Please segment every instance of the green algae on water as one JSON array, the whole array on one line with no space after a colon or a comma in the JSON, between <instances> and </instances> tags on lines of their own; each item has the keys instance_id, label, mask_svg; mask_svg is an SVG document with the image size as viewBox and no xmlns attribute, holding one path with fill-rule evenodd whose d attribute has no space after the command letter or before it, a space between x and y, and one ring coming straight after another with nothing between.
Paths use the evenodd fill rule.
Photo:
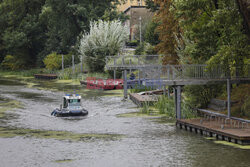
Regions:
<instances>
[{"instance_id":1,"label":"green algae on water","mask_svg":"<svg viewBox=\"0 0 250 167\"><path fill-rule=\"evenodd\" d=\"M115 115L118 117L129 117L127 118L132 117L139 117L152 118L153 116L153 118L157 117L161 117L166 116L161 114L156 113L146 114L148 113L136 112L130 112L128 113L124 113Z\"/></svg>"},{"instance_id":2,"label":"green algae on water","mask_svg":"<svg viewBox=\"0 0 250 167\"><path fill-rule=\"evenodd\" d=\"M61 160L57 160L53 162L59 163L72 162L74 160L72 159L63 159Z\"/></svg>"},{"instance_id":3,"label":"green algae on water","mask_svg":"<svg viewBox=\"0 0 250 167\"><path fill-rule=\"evenodd\" d=\"M221 144L234 147L237 148L250 150L250 145L243 145L237 144L230 142L217 140L215 141L214 142L214 143L219 144Z\"/></svg>"},{"instance_id":4,"label":"green algae on water","mask_svg":"<svg viewBox=\"0 0 250 167\"><path fill-rule=\"evenodd\" d=\"M85 141L104 140L116 140L120 139L123 135L117 134L99 134L91 133L87 134L76 133L64 131L52 131L29 129L16 128L12 127L13 128L4 127L0 127L0 137L8 138L17 137L15 136L32 137L50 139L62 140L73 141Z\"/></svg>"}]
</instances>

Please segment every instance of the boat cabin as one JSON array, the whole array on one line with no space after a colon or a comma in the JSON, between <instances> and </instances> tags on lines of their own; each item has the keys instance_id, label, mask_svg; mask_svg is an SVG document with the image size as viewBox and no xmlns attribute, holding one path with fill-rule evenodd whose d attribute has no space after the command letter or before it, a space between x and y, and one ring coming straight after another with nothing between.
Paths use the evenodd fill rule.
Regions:
<instances>
[{"instance_id":1,"label":"boat cabin","mask_svg":"<svg viewBox=\"0 0 250 167\"><path fill-rule=\"evenodd\" d=\"M68 94L66 94L63 98L63 108L76 108L81 107L81 96L80 96L77 94L72 94L74 95Z\"/></svg>"}]
</instances>

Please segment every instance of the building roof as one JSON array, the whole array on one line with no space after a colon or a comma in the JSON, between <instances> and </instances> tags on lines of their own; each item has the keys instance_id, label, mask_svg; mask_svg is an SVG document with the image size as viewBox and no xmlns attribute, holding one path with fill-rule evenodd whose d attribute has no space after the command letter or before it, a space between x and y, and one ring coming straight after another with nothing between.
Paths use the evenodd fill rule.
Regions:
<instances>
[{"instance_id":1,"label":"building roof","mask_svg":"<svg viewBox=\"0 0 250 167\"><path fill-rule=\"evenodd\" d=\"M131 6L129 7L122 12L126 13L132 8L146 8L146 6Z\"/></svg>"}]
</instances>

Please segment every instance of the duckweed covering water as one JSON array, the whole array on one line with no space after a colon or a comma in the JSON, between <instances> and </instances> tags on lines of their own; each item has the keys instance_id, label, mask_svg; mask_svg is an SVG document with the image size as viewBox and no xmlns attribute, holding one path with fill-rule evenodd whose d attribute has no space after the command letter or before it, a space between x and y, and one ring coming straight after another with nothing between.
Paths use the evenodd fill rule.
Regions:
<instances>
[{"instance_id":1,"label":"duckweed covering water","mask_svg":"<svg viewBox=\"0 0 250 167\"><path fill-rule=\"evenodd\" d=\"M59 163L72 162L74 160L72 159L65 159L61 160L57 160L53 162Z\"/></svg>"},{"instance_id":2,"label":"duckweed covering water","mask_svg":"<svg viewBox=\"0 0 250 167\"><path fill-rule=\"evenodd\" d=\"M149 113L135 112L130 112L128 113L118 114L115 116L120 117L148 117L146 118L155 117L164 117L165 115L157 113L153 113L147 114Z\"/></svg>"},{"instance_id":3,"label":"duckweed covering water","mask_svg":"<svg viewBox=\"0 0 250 167\"><path fill-rule=\"evenodd\" d=\"M64 131L49 131L43 130L27 129L11 127L0 127L0 137L8 138L17 137L15 136L32 137L40 138L53 139L59 140L76 141L86 141L105 140L116 140L120 139L123 135L117 134L82 134Z\"/></svg>"},{"instance_id":4,"label":"duckweed covering water","mask_svg":"<svg viewBox=\"0 0 250 167\"><path fill-rule=\"evenodd\" d=\"M237 148L250 150L250 145L241 145L229 142L225 141L221 141L215 140L214 143L219 144L221 144L234 147Z\"/></svg>"},{"instance_id":5,"label":"duckweed covering water","mask_svg":"<svg viewBox=\"0 0 250 167\"><path fill-rule=\"evenodd\" d=\"M21 102L15 100L5 99L4 99L0 97L0 119L2 119L6 117L6 111L8 111L12 110L16 108L22 108L23 106L21 103Z\"/></svg>"}]
</instances>

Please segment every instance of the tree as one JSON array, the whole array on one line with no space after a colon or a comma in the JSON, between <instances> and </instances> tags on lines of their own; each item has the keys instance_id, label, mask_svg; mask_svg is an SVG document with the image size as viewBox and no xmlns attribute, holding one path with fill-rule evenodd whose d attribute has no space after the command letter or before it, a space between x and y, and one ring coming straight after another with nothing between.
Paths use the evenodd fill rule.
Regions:
<instances>
[{"instance_id":1,"label":"tree","mask_svg":"<svg viewBox=\"0 0 250 167\"><path fill-rule=\"evenodd\" d=\"M177 50L178 45L177 40L179 37L180 32L179 27L178 21L175 17L175 8L174 8L172 0L155 0L156 4L158 4L160 7L157 13L155 18L159 25L157 26L156 31L159 35L159 39L160 41L158 45L156 46L156 50L161 54L165 55L163 59L163 64L177 64L178 62L178 58L176 48Z\"/></svg>"},{"instance_id":2,"label":"tree","mask_svg":"<svg viewBox=\"0 0 250 167\"><path fill-rule=\"evenodd\" d=\"M22 62L25 67L37 65L33 62L38 62L38 65L42 65L44 57L53 52L60 54L66 54L70 53L77 54L77 50L75 47L79 41L77 37L81 34L89 31L89 24L91 20L97 20L101 18L111 20L116 18L127 19L124 15L115 11L116 5L120 3L119 0L14 0L4 0L0 2L0 64L6 55L10 55L14 57L15 60Z\"/></svg>"},{"instance_id":3,"label":"tree","mask_svg":"<svg viewBox=\"0 0 250 167\"><path fill-rule=\"evenodd\" d=\"M88 33L83 34L80 41L79 51L84 58L84 60L87 64L89 66L89 70L91 71L95 71L102 72L104 69L105 61L105 57L108 55L114 55L118 53L122 48L125 44L126 40L128 40L128 29L127 27L123 25L121 21L112 21L108 22L100 20L99 21L95 21L90 23L90 32Z\"/></svg>"},{"instance_id":4,"label":"tree","mask_svg":"<svg viewBox=\"0 0 250 167\"><path fill-rule=\"evenodd\" d=\"M151 45L155 45L159 44L160 40L159 42L159 36L156 31L156 29L158 25L158 23L152 19L147 25L145 35L145 41L151 44Z\"/></svg>"},{"instance_id":5,"label":"tree","mask_svg":"<svg viewBox=\"0 0 250 167\"><path fill-rule=\"evenodd\" d=\"M177 16L180 21L180 26L183 30L183 35L185 43L185 47L181 53L180 51L180 58L188 57L190 63L208 63L212 65L218 65L218 63L226 67L233 66L237 64L243 64L245 59L249 56L249 42L243 30L243 21L236 4L234 0L218 0L214 1L208 0L191 0L187 1L177 2L175 4L177 11Z\"/></svg>"},{"instance_id":6,"label":"tree","mask_svg":"<svg viewBox=\"0 0 250 167\"><path fill-rule=\"evenodd\" d=\"M74 47L76 44L79 34L89 30L89 25L90 21L98 20L100 18L106 13L107 13L115 8L115 4L119 1L115 0L79 0L75 1L69 0L47 0L42 13L40 17L44 17L48 24L47 29L48 29L47 34L46 50L46 54L51 53L52 51L56 52L60 54L66 54L70 51L74 50Z\"/></svg>"},{"instance_id":7,"label":"tree","mask_svg":"<svg viewBox=\"0 0 250 167\"><path fill-rule=\"evenodd\" d=\"M13 56L15 60L24 63L20 66L34 65L35 64L30 62L36 62L36 55L43 49L44 41L43 30L41 25L39 21L39 14L46 0L15 0L17 1L9 0L5 0L0 3L0 25L1 23L0 30L0 63L5 56L9 54Z\"/></svg>"}]
</instances>

